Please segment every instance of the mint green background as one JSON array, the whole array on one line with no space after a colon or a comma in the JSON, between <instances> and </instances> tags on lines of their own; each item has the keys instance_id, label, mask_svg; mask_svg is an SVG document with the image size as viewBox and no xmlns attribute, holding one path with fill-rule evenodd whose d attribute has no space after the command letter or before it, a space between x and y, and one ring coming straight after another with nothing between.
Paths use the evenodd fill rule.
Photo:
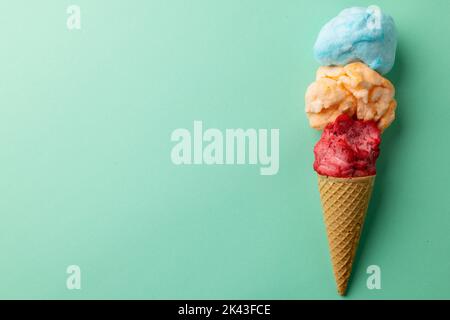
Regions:
<instances>
[{"instance_id":1,"label":"mint green background","mask_svg":"<svg viewBox=\"0 0 450 320\"><path fill-rule=\"evenodd\" d=\"M304 113L303 95L318 66L312 56L312 45L321 26L346 6L373 4L373 1L256 1L135 1L77 0L82 10L82 31L70 32L66 29L66 8L72 1L20 1L0 2L0 166L0 298L34 298L263 299L339 299L335 291L315 176L312 149L320 134L309 128ZM450 298L450 208L448 159L450 155L450 82L449 1L380 1L375 2L396 19L399 35L398 59L395 68L388 76L397 87L398 119L384 134L377 182L347 298ZM193 120L202 120L207 128L280 128L280 170L277 176L260 176L257 166L175 166L170 161L171 131L184 127L192 130ZM68 291L65 286L67 265L76 264L82 268L82 291ZM382 267L382 291L366 289L366 267L374 263Z\"/></svg>"}]
</instances>

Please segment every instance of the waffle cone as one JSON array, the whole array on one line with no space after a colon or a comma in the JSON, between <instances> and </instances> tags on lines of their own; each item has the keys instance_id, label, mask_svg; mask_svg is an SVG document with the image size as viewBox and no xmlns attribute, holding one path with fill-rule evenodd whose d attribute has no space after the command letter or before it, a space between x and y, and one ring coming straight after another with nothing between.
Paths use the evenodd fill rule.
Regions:
<instances>
[{"instance_id":1,"label":"waffle cone","mask_svg":"<svg viewBox=\"0 0 450 320\"><path fill-rule=\"evenodd\" d=\"M341 295L345 295L356 251L359 241L373 187L375 176L352 178L336 178L323 176L319 175L319 189L326 228L330 252L338 293Z\"/></svg>"}]
</instances>

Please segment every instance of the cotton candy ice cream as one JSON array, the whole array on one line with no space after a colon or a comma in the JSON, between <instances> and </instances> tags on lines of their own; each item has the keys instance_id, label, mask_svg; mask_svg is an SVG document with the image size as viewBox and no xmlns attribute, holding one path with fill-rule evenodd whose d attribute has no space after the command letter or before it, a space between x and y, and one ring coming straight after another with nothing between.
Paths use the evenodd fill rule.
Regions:
<instances>
[{"instance_id":1,"label":"cotton candy ice cream","mask_svg":"<svg viewBox=\"0 0 450 320\"><path fill-rule=\"evenodd\" d=\"M397 104L394 98L395 90L391 82L361 62L354 62L343 67L339 66L331 67L320 67L317 72L316 77L316 81L308 87L305 97L305 110L309 119L310 126L316 129L324 129L327 124L333 122L339 115L344 114L355 117L361 120L373 120L382 131L388 127L395 118L395 111Z\"/></svg>"},{"instance_id":2,"label":"cotton candy ice cream","mask_svg":"<svg viewBox=\"0 0 450 320\"><path fill-rule=\"evenodd\" d=\"M344 114L338 117L334 123L328 124L324 130L321 138L314 148L315 161L314 164L314 170L321 175L342 178L371 176L376 174L376 161L380 153L379 148L381 137L380 131L374 121L369 121L355 120Z\"/></svg>"},{"instance_id":3,"label":"cotton candy ice cream","mask_svg":"<svg viewBox=\"0 0 450 320\"><path fill-rule=\"evenodd\" d=\"M321 30L314 47L314 54L317 60L323 65L345 65L352 62L361 61L382 74L389 72L392 68L394 64L397 43L395 23L392 17L382 12L378 6L371 6L367 8L361 7L354 7L343 10L340 14L328 22Z\"/></svg>"}]
</instances>

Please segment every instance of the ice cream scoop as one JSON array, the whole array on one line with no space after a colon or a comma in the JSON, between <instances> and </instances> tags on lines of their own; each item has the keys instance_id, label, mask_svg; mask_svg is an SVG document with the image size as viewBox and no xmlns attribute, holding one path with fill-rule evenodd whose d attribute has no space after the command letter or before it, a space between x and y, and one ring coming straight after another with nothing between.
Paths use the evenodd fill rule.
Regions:
<instances>
[{"instance_id":1,"label":"ice cream scoop","mask_svg":"<svg viewBox=\"0 0 450 320\"><path fill-rule=\"evenodd\" d=\"M382 74L389 72L392 68L394 64L397 43L396 30L394 20L388 15L382 12L378 6L369 6L368 8L360 7L354 7L343 10L340 14L328 22L321 30L314 46L314 54L317 60L323 65L345 65L352 62L361 61Z\"/></svg>"},{"instance_id":2,"label":"ice cream scoop","mask_svg":"<svg viewBox=\"0 0 450 320\"><path fill-rule=\"evenodd\" d=\"M344 178L372 176L376 174L376 161L380 152L379 147L381 140L381 133L374 121L369 121L355 120L344 114L338 117L334 123L328 124L323 133L321 138L314 148L315 159L314 166L315 171L323 176L327 176Z\"/></svg>"},{"instance_id":3,"label":"ice cream scoop","mask_svg":"<svg viewBox=\"0 0 450 320\"><path fill-rule=\"evenodd\" d=\"M316 77L316 81L309 86L305 95L306 111L311 127L318 129L323 129L329 123L333 122L340 114L347 114L361 120L373 120L382 131L388 127L395 118L395 111L397 104L394 98L395 90L391 82L361 62L355 62L342 67L338 66L332 67L320 67L317 72Z\"/></svg>"}]
</instances>

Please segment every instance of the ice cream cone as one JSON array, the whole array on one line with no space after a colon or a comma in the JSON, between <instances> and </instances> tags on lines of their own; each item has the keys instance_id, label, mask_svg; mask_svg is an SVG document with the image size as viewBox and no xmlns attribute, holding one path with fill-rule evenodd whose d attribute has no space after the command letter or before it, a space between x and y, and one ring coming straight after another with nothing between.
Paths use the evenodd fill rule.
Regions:
<instances>
[{"instance_id":1,"label":"ice cream cone","mask_svg":"<svg viewBox=\"0 0 450 320\"><path fill-rule=\"evenodd\" d=\"M375 176L351 178L336 178L318 175L319 181L319 188L324 217L333 269L339 295L345 295L356 251L359 241L373 187Z\"/></svg>"}]
</instances>

